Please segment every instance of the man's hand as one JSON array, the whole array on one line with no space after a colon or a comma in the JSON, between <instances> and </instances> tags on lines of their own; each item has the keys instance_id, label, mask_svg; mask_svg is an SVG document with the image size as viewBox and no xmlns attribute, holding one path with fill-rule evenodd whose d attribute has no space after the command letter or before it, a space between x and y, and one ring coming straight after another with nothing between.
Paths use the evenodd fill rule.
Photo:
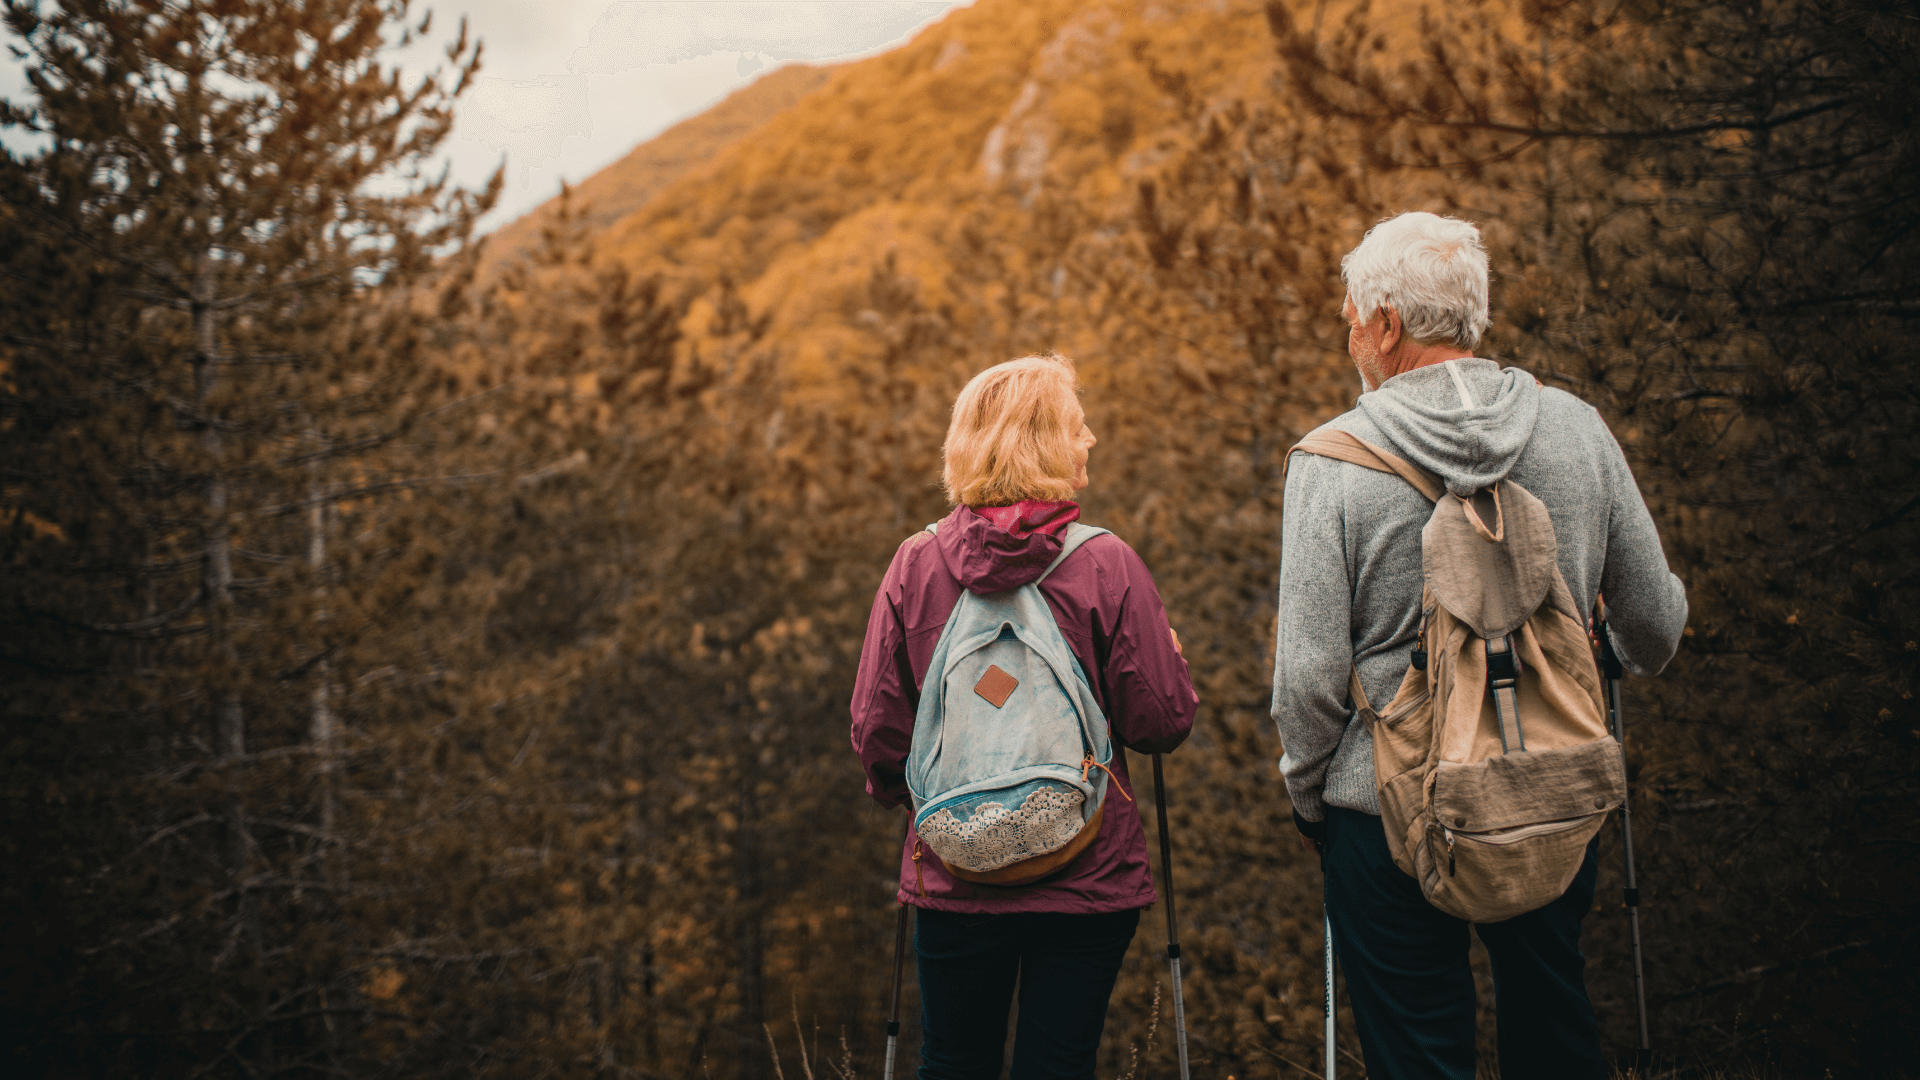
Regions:
<instances>
[{"instance_id":1,"label":"man's hand","mask_svg":"<svg viewBox=\"0 0 1920 1080\"><path fill-rule=\"evenodd\" d=\"M1307 821L1296 808L1293 812L1293 820L1297 830L1302 834L1304 847L1324 855L1326 824L1324 819L1318 822Z\"/></svg>"}]
</instances>

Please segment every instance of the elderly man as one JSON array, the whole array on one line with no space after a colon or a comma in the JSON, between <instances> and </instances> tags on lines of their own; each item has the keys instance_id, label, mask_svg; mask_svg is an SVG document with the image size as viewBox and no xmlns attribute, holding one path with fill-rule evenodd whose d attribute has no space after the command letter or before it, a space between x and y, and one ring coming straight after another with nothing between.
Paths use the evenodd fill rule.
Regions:
<instances>
[{"instance_id":1,"label":"elderly man","mask_svg":"<svg viewBox=\"0 0 1920 1080\"><path fill-rule=\"evenodd\" d=\"M1468 960L1468 924L1429 905L1415 880L1393 864L1379 817L1370 734L1347 700L1350 665L1371 702L1388 702L1409 666L1422 593L1422 531L1432 504L1400 477L1325 456L1294 454L1285 494L1272 714L1285 747L1280 763L1299 827L1323 853L1327 906L1369 1073L1378 1078L1474 1077L1475 992ZM1595 410L1567 392L1544 388L1527 372L1473 356L1488 319L1488 262L1475 226L1427 213L1407 213L1376 225L1343 262L1350 353L1366 387L1355 408L1327 424L1397 453L1463 492L1509 478L1545 502L1557 537L1559 567L1576 601L1589 611L1604 592L1616 648L1629 670L1653 675L1671 658L1688 615L1682 584L1667 568L1658 535L1619 446ZM1475 927L1491 956L1499 1021L1498 1051L1504 1080L1605 1076L1577 938L1594 893L1596 861L1590 845L1583 866L1561 899L1513 919Z\"/></svg>"}]
</instances>

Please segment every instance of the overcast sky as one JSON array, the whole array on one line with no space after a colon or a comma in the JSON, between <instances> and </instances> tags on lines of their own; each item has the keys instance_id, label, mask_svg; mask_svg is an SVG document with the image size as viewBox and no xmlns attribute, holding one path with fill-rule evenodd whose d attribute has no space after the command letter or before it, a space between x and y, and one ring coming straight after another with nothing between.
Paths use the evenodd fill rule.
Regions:
<instances>
[{"instance_id":1,"label":"overcast sky","mask_svg":"<svg viewBox=\"0 0 1920 1080\"><path fill-rule=\"evenodd\" d=\"M482 225L489 229L519 216L558 192L560 181L579 182L675 122L707 109L732 91L784 62L833 62L897 48L923 26L971 0L465 0L416 1L415 14L431 7L435 15L428 39L393 57L407 71L423 72L440 60L463 15L485 46L480 82L461 100L456 131L442 152L460 181L478 187L505 158L509 174L500 204ZM7 58L0 76L0 94L25 104L19 65ZM18 151L29 146L11 133L5 142Z\"/></svg>"}]
</instances>

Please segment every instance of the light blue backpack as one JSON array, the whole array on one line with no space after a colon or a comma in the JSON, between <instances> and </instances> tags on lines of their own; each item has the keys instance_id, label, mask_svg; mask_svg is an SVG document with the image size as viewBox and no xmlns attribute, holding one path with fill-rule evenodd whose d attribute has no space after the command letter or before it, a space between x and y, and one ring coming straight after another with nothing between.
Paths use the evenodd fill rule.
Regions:
<instances>
[{"instance_id":1,"label":"light blue backpack","mask_svg":"<svg viewBox=\"0 0 1920 1080\"><path fill-rule=\"evenodd\" d=\"M944 628L928 668L906 764L906 778L914 803L915 832L957 878L986 884L1021 885L1053 873L1084 850L1098 832L1112 750L1107 722L1038 585L1082 544L1108 530L1071 523L1061 552L1040 578L1022 587L982 596L963 590Z\"/></svg>"}]
</instances>

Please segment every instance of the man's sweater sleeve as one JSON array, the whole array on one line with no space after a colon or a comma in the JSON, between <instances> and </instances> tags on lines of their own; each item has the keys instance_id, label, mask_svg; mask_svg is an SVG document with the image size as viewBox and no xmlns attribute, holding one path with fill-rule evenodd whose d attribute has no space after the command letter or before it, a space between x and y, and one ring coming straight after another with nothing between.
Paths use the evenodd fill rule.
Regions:
<instances>
[{"instance_id":1,"label":"man's sweater sleeve","mask_svg":"<svg viewBox=\"0 0 1920 1080\"><path fill-rule=\"evenodd\" d=\"M1653 520L1618 443L1596 415L1602 445L1600 449L1611 497L1607 552L1599 588L1608 606L1610 635L1625 667L1637 675L1657 675L1673 657L1687 621L1689 608L1682 581L1670 571Z\"/></svg>"},{"instance_id":2,"label":"man's sweater sleeve","mask_svg":"<svg viewBox=\"0 0 1920 1080\"><path fill-rule=\"evenodd\" d=\"M1292 454L1283 502L1281 569L1271 712L1284 748L1279 766L1296 811L1308 821L1324 820L1322 793L1328 766L1348 726L1347 687L1352 660L1351 627L1352 590L1344 540L1344 491L1339 462L1306 453Z\"/></svg>"}]
</instances>

